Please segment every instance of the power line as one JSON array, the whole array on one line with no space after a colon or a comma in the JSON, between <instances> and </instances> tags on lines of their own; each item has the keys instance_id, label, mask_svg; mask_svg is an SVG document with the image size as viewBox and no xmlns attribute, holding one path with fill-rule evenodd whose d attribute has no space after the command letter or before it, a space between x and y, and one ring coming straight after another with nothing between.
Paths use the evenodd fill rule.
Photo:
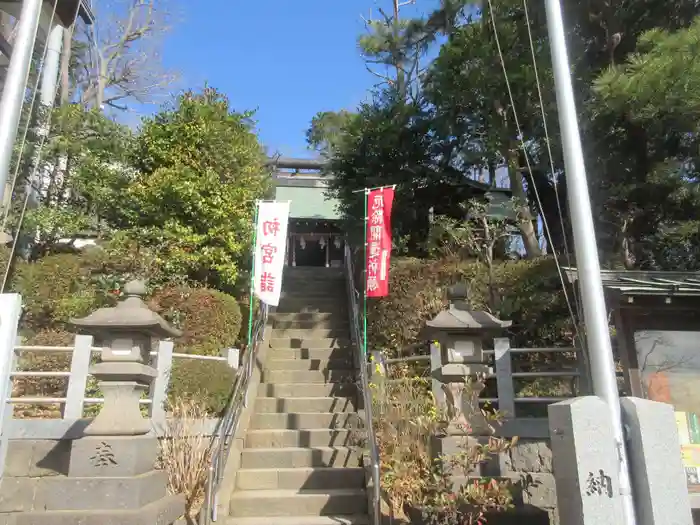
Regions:
<instances>
[{"instance_id":1,"label":"power line","mask_svg":"<svg viewBox=\"0 0 700 525\"><path fill-rule=\"evenodd\" d=\"M539 209L543 211L543 208L539 192L535 183L530 160L530 157L517 113L513 94L505 63L495 20L495 13L493 7L492 0L488 0L491 24L494 32L495 41L505 81L515 123L519 141L524 154L527 169ZM578 326L569 295L567 291L565 278L555 249L551 251L557 268L564 295L577 339L580 341ZM549 244L552 245L552 238L550 229L546 217L542 213L542 221Z\"/></svg>"}]
</instances>

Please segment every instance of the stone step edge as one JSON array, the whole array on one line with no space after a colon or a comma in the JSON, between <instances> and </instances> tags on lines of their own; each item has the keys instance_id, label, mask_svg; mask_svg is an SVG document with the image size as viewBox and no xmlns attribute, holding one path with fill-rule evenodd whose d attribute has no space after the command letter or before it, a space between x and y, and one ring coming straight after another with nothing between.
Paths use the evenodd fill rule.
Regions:
<instances>
[{"instance_id":1,"label":"stone step edge","mask_svg":"<svg viewBox=\"0 0 700 525\"><path fill-rule=\"evenodd\" d=\"M366 489L362 488L348 488L346 489L257 489L237 490L233 492L231 499L262 498L268 498L272 497L281 498L291 498L321 496L341 496L366 495Z\"/></svg>"},{"instance_id":2,"label":"stone step edge","mask_svg":"<svg viewBox=\"0 0 700 525\"><path fill-rule=\"evenodd\" d=\"M370 521L368 515L338 515L320 516L314 515L310 516L302 515L294 515L296 516L279 517L275 517L274 521L274 525L369 525ZM270 525L273 523L269 517L227 517L221 522L225 525Z\"/></svg>"},{"instance_id":3,"label":"stone step edge","mask_svg":"<svg viewBox=\"0 0 700 525\"><path fill-rule=\"evenodd\" d=\"M299 447L283 447L273 448L269 447L259 448L249 448L247 447L242 450L246 451L253 451L256 453L274 453L278 454L284 452L290 453L300 451L345 451L360 450L361 447L338 445L340 446L321 446ZM329 468L348 468L343 466L344 467L326 467ZM258 430L265 430L263 429L255 429Z\"/></svg>"}]
</instances>

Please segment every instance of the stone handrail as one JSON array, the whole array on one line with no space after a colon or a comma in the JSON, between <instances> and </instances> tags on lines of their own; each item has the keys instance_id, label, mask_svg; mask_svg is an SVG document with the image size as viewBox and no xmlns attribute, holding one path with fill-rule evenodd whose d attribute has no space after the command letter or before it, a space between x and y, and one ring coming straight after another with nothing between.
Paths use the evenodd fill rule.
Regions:
<instances>
[{"instance_id":1,"label":"stone handrail","mask_svg":"<svg viewBox=\"0 0 700 525\"><path fill-rule=\"evenodd\" d=\"M29 377L36 378L53 378L68 377L68 383L66 397L47 397L25 396L11 397L7 400L12 404L62 404L62 417L66 419L79 419L83 417L85 405L103 403L103 398L86 397L86 390L90 376L89 369L94 354L99 353L102 349L93 345L93 336L77 335L73 347L55 346L33 346L15 345L9 369L11 378ZM164 404L166 400L170 373L174 359L212 360L222 362L233 368L238 368L239 350L234 348L224 349L221 356L203 356L173 352L174 343L170 341L160 341L157 350L150 353L158 373L151 386L149 396L141 400L142 404L149 405L149 417L155 421L164 421L166 416ZM18 369L18 361L21 353L72 353L70 370L66 371L38 370L24 371Z\"/></svg>"}]
</instances>

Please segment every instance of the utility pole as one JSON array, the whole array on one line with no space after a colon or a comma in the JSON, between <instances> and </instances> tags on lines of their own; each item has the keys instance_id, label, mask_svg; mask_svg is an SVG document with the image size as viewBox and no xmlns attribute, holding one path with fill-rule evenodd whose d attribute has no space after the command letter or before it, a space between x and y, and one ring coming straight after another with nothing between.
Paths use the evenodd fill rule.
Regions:
<instances>
[{"instance_id":1,"label":"utility pole","mask_svg":"<svg viewBox=\"0 0 700 525\"><path fill-rule=\"evenodd\" d=\"M43 0L23 0L21 11L17 27L17 35L13 45L13 49L0 102L0 200L4 201L10 166L20 118L33 51L39 25Z\"/></svg>"},{"instance_id":2,"label":"utility pole","mask_svg":"<svg viewBox=\"0 0 700 525\"><path fill-rule=\"evenodd\" d=\"M621 498L625 516L625 525L636 525L635 507L631 486L628 460L621 416L621 409L604 295L591 205L575 103L560 0L546 0L547 21L565 165L572 228L574 236L578 278L581 294L594 393L607 403L612 420L615 443L619 458L619 473Z\"/></svg>"},{"instance_id":3,"label":"utility pole","mask_svg":"<svg viewBox=\"0 0 700 525\"><path fill-rule=\"evenodd\" d=\"M63 42L64 29L59 23L54 23L50 30L48 37L46 55L42 69L42 73L39 97L40 105L35 126L37 136L40 141L47 139L50 131L49 127L50 115L55 103ZM44 179L45 171L41 165L41 160L36 154L29 167L28 178L25 189L29 196L28 209L35 208L38 204L39 195L45 183Z\"/></svg>"}]
</instances>

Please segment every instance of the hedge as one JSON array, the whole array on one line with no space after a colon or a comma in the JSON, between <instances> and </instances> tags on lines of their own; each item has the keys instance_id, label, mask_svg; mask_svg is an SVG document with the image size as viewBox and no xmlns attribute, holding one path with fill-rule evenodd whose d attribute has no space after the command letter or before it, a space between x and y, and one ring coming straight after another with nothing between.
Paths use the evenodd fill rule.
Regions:
<instances>
[{"instance_id":1,"label":"hedge","mask_svg":"<svg viewBox=\"0 0 700 525\"><path fill-rule=\"evenodd\" d=\"M171 287L156 291L149 303L152 309L160 314L175 326L183 331L183 335L175 340L177 352L201 355L220 355L222 349L233 347L237 342L241 327L241 312L238 302L233 297L218 291L205 288Z\"/></svg>"},{"instance_id":2,"label":"hedge","mask_svg":"<svg viewBox=\"0 0 700 525\"><path fill-rule=\"evenodd\" d=\"M484 264L453 259L431 260L396 258L392 263L390 274L390 295L385 298L368 300L368 339L372 349L384 350L389 356L395 356L402 348L417 341L418 334L425 322L447 306L447 288L459 282L467 283L469 291L469 301L473 309L486 309L489 305L488 273ZM512 344L523 347L571 345L573 332L571 320L562 289L562 285L554 261L548 258L496 263L493 273L493 295L495 299L491 312L501 319L513 321L513 325L508 335Z\"/></svg>"},{"instance_id":3,"label":"hedge","mask_svg":"<svg viewBox=\"0 0 700 525\"><path fill-rule=\"evenodd\" d=\"M27 345L71 346L75 337L67 322L72 318L85 316L100 307L115 304L126 282L134 278L149 278L151 263L132 250L121 254L118 246L105 249L91 249L81 253L67 253L50 255L33 262L16 264L11 289L21 294L25 307L19 330ZM212 289L166 284L163 288L155 290L148 301L150 306L183 331L183 336L176 340L176 352L202 355L218 355L222 349L235 346L241 327L241 310L234 297ZM221 380L213 381L203 373L197 373L198 365L184 365L177 362L172 380L172 391L187 393L197 391L211 399L206 403L214 410L229 396L235 372L224 363L212 364L213 375ZM27 355L19 364L26 369L67 369L70 359L65 355ZM58 396L64 393L65 385L43 379L39 381L18 381L18 389ZM193 378L182 375L188 366L193 368ZM156 272L156 283L168 282Z\"/></svg>"},{"instance_id":4,"label":"hedge","mask_svg":"<svg viewBox=\"0 0 700 525\"><path fill-rule=\"evenodd\" d=\"M217 417L221 415L232 392L236 376L236 370L230 367L225 362L185 359L178 359L173 363L169 384L168 398L171 402L177 399L195 399L201 402L209 415Z\"/></svg>"}]
</instances>

